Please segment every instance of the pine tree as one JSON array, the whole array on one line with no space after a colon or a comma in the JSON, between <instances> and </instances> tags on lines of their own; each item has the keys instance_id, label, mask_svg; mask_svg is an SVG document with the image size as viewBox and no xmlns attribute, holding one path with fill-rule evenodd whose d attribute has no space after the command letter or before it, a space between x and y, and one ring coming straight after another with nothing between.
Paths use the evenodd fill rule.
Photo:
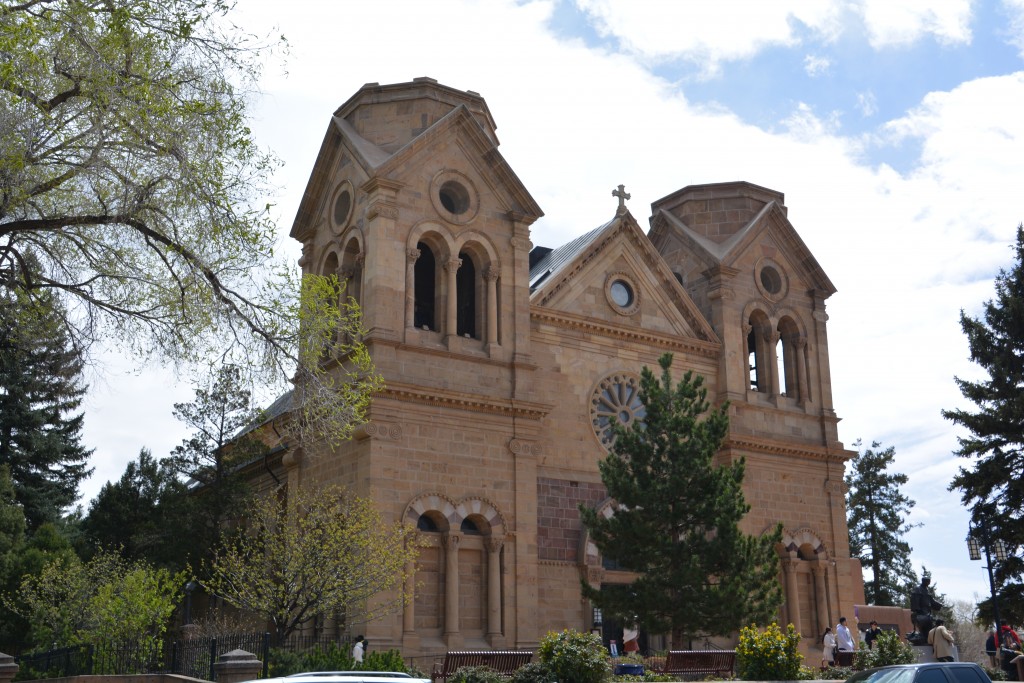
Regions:
<instances>
[{"instance_id":1,"label":"pine tree","mask_svg":"<svg viewBox=\"0 0 1024 683\"><path fill-rule=\"evenodd\" d=\"M908 475L889 471L895 460L894 446L881 450L879 442L873 442L871 447L859 452L852 462L852 470L845 476L848 492L846 497L851 555L860 559L864 567L872 569L872 580L865 582L865 594L868 604L883 606L901 606L907 604L910 593L917 581L910 560L911 548L903 536L915 526L907 523L907 516L916 503L901 491L908 481ZM861 445L859 439L854 446L860 451Z\"/></svg>"},{"instance_id":2,"label":"pine tree","mask_svg":"<svg viewBox=\"0 0 1024 683\"><path fill-rule=\"evenodd\" d=\"M38 296L30 304L27 297L4 292L0 297L0 463L9 466L18 502L23 506L30 533L46 521L55 521L78 497L78 486L92 471L87 465L91 452L81 445L83 414L76 414L86 390L80 380L83 367L82 353L70 340L60 321L64 314L54 296Z\"/></svg>"},{"instance_id":3,"label":"pine tree","mask_svg":"<svg viewBox=\"0 0 1024 683\"><path fill-rule=\"evenodd\" d=\"M642 370L640 398L647 412L643 420L635 420L626 428L616 424L613 444L607 458L599 463L603 483L619 507L609 519L581 505L581 519L604 557L616 561L622 568L641 574L632 584L594 589L584 581L582 588L585 596L607 613L636 623L650 632L672 632L673 647L680 647L685 635L724 635L738 630L741 625L772 618L782 601L775 544L781 541L781 526L761 536L746 535L738 527L749 508L743 497L744 459L718 466L714 461L728 430L727 406L709 410L703 379L689 372L674 386L670 371L672 356L666 353L659 361L662 371L660 382L648 367Z\"/></svg>"},{"instance_id":4,"label":"pine tree","mask_svg":"<svg viewBox=\"0 0 1024 683\"><path fill-rule=\"evenodd\" d=\"M969 344L971 360L985 371L987 378L974 381L955 378L960 391L976 408L976 412L960 409L944 410L943 416L967 431L968 435L959 438L958 455L970 460L970 465L961 467L949 489L961 491L963 504L972 510L972 526L985 525L991 538L1003 541L1011 556L996 566L1001 618L1017 624L1024 618L1024 560L1021 553L1024 548L1024 224L1017 228L1014 265L1008 270L1000 270L995 280L995 298L986 302L979 319L961 312L960 322Z\"/></svg>"},{"instance_id":5,"label":"pine tree","mask_svg":"<svg viewBox=\"0 0 1024 683\"><path fill-rule=\"evenodd\" d=\"M196 388L194 401L174 404L174 416L194 430L193 434L174 449L169 459L169 466L195 488L193 500L195 517L192 529L197 548L208 549L216 542L225 519L236 514L246 501L248 489L242 478L233 475L233 467L265 452L267 448L248 430L260 414L253 406L250 393L243 385L243 373L235 366L220 367L208 386Z\"/></svg>"}]
</instances>

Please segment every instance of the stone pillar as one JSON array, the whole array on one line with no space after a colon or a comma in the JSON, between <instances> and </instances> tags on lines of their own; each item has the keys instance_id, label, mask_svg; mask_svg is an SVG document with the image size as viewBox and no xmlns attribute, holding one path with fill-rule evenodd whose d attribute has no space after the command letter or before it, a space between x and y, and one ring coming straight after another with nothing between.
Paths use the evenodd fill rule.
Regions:
<instances>
[{"instance_id":1,"label":"stone pillar","mask_svg":"<svg viewBox=\"0 0 1024 683\"><path fill-rule=\"evenodd\" d=\"M263 664L254 654L238 649L221 655L214 667L218 683L237 683L256 679L262 670Z\"/></svg>"},{"instance_id":2,"label":"stone pillar","mask_svg":"<svg viewBox=\"0 0 1024 683\"><path fill-rule=\"evenodd\" d=\"M10 683L19 670L18 664L14 662L14 657L0 652L0 683Z\"/></svg>"},{"instance_id":3,"label":"stone pillar","mask_svg":"<svg viewBox=\"0 0 1024 683\"><path fill-rule=\"evenodd\" d=\"M444 332L447 340L457 336L457 272L461 264L461 259L455 258L447 262L444 267L447 275L447 283L445 295L446 301L446 324Z\"/></svg>"},{"instance_id":4,"label":"stone pillar","mask_svg":"<svg viewBox=\"0 0 1024 683\"><path fill-rule=\"evenodd\" d=\"M500 556L504 541L503 537L489 536L487 540L487 638L493 647L496 641L502 637L501 576Z\"/></svg>"},{"instance_id":5,"label":"stone pillar","mask_svg":"<svg viewBox=\"0 0 1024 683\"><path fill-rule=\"evenodd\" d=\"M499 345L498 328L497 281L499 276L498 269L493 266L488 269L484 275L487 291L486 334L486 343L489 348Z\"/></svg>"},{"instance_id":6,"label":"stone pillar","mask_svg":"<svg viewBox=\"0 0 1024 683\"><path fill-rule=\"evenodd\" d=\"M787 558L782 562L786 581L786 600L789 624L791 622L798 633L802 633L801 628L799 602L799 592L797 576L801 561L795 558Z\"/></svg>"},{"instance_id":7,"label":"stone pillar","mask_svg":"<svg viewBox=\"0 0 1024 683\"><path fill-rule=\"evenodd\" d=\"M404 606L403 613L403 633L407 635L415 632L415 580L416 568L414 560L410 560L406 565L406 579L404 585L404 591L408 601Z\"/></svg>"},{"instance_id":8,"label":"stone pillar","mask_svg":"<svg viewBox=\"0 0 1024 683\"><path fill-rule=\"evenodd\" d=\"M405 324L406 328L415 326L415 264L421 253L419 249L408 249L406 253L407 264L406 269L405 310Z\"/></svg>"},{"instance_id":9,"label":"stone pillar","mask_svg":"<svg viewBox=\"0 0 1024 683\"><path fill-rule=\"evenodd\" d=\"M815 562L811 565L814 577L815 598L817 607L818 623L817 633L823 633L825 628L830 625L827 603L826 586L826 564L819 562Z\"/></svg>"},{"instance_id":10,"label":"stone pillar","mask_svg":"<svg viewBox=\"0 0 1024 683\"><path fill-rule=\"evenodd\" d=\"M799 396L799 405L805 406L809 399L808 392L808 384L806 372L806 353L807 341L805 337L800 336L794 339L796 372Z\"/></svg>"},{"instance_id":11,"label":"stone pillar","mask_svg":"<svg viewBox=\"0 0 1024 683\"><path fill-rule=\"evenodd\" d=\"M772 330L767 330L764 335L767 346L768 370L767 376L770 378L770 387L769 394L774 397L780 396L780 383L778 369L777 347L780 337L779 332Z\"/></svg>"},{"instance_id":12,"label":"stone pillar","mask_svg":"<svg viewBox=\"0 0 1024 683\"><path fill-rule=\"evenodd\" d=\"M443 536L445 551L445 617L444 634L448 647L458 644L454 642L460 633L459 596L459 555L458 551L461 538L461 532L449 532Z\"/></svg>"},{"instance_id":13,"label":"stone pillar","mask_svg":"<svg viewBox=\"0 0 1024 683\"><path fill-rule=\"evenodd\" d=\"M754 328L749 324L743 324L742 329L743 333L742 337L743 361L743 367L744 393L750 389L750 354L752 350L749 347L750 334Z\"/></svg>"}]
</instances>

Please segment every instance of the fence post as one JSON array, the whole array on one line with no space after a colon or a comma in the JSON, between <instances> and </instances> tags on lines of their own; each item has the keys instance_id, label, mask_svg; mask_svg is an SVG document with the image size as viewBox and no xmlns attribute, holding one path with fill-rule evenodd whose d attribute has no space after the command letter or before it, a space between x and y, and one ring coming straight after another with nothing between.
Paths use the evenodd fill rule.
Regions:
<instances>
[{"instance_id":1,"label":"fence post","mask_svg":"<svg viewBox=\"0 0 1024 683\"><path fill-rule=\"evenodd\" d=\"M269 651L270 633L265 631L263 635L262 652L262 659L263 663L262 676L265 679L269 677Z\"/></svg>"},{"instance_id":2,"label":"fence post","mask_svg":"<svg viewBox=\"0 0 1024 683\"><path fill-rule=\"evenodd\" d=\"M17 673L19 668L13 657L4 653L0 653L0 683L10 683Z\"/></svg>"},{"instance_id":3,"label":"fence post","mask_svg":"<svg viewBox=\"0 0 1024 683\"><path fill-rule=\"evenodd\" d=\"M217 676L215 680L219 683L239 683L256 678L262 668L262 664L254 654L237 649L221 656L215 666Z\"/></svg>"},{"instance_id":4,"label":"fence post","mask_svg":"<svg viewBox=\"0 0 1024 683\"><path fill-rule=\"evenodd\" d=\"M216 668L215 668L217 660L217 638L215 637L210 640L210 658L209 681L216 681Z\"/></svg>"}]
</instances>

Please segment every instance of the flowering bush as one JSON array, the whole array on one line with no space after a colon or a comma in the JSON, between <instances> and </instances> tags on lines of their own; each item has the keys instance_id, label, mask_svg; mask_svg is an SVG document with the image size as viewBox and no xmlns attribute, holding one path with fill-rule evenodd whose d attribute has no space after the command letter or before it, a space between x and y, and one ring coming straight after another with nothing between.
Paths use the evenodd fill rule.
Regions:
<instances>
[{"instance_id":1,"label":"flowering bush","mask_svg":"<svg viewBox=\"0 0 1024 683\"><path fill-rule=\"evenodd\" d=\"M883 630L873 642L873 649L862 649L857 652L855 666L859 670L873 667L899 664L909 664L917 661L917 655L912 646L903 640L896 631Z\"/></svg>"},{"instance_id":2,"label":"flowering bush","mask_svg":"<svg viewBox=\"0 0 1024 683\"><path fill-rule=\"evenodd\" d=\"M784 633L777 623L772 623L761 632L755 624L741 629L736 650L737 665L739 678L743 680L796 680L800 678L803 657L798 650L801 637L791 623Z\"/></svg>"},{"instance_id":3,"label":"flowering bush","mask_svg":"<svg viewBox=\"0 0 1024 683\"><path fill-rule=\"evenodd\" d=\"M559 633L549 632L542 640L538 649L538 658L557 678L562 683L600 683L610 675L607 653L602 643L600 636L568 629Z\"/></svg>"}]
</instances>

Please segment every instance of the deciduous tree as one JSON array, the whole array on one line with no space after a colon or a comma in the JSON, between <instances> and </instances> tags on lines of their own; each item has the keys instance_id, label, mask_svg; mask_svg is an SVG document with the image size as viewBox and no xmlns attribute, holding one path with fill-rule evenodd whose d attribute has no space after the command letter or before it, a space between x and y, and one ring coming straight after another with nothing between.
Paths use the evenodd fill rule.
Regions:
<instances>
[{"instance_id":1,"label":"deciduous tree","mask_svg":"<svg viewBox=\"0 0 1024 683\"><path fill-rule=\"evenodd\" d=\"M1024 227L1018 227L1014 249L1015 261L1009 269L1001 270L995 280L995 297L985 303L980 316L973 317L961 311L960 322L968 342L971 360L983 369L985 377L975 381L957 377L956 382L963 396L975 406L973 410L958 408L943 411L944 417L965 430L966 434L960 437L957 455L968 460L951 482L950 489L961 491L963 504L972 511L972 525L985 525L990 538L1002 540L1010 554L1009 560L996 564L1001 619L1018 624L1024 617L1024 465Z\"/></svg>"},{"instance_id":2,"label":"deciduous tree","mask_svg":"<svg viewBox=\"0 0 1024 683\"><path fill-rule=\"evenodd\" d=\"M865 582L865 594L868 604L886 606L903 606L908 604L909 596L917 581L910 559L911 548L905 539L905 534L914 527L906 519L916 503L902 492L908 481L908 475L889 471L895 460L895 450L893 446L883 449L878 441L862 451L859 439L855 445L859 453L851 462L851 470L846 476L848 491L846 498L851 555L860 559L865 567L872 571L872 579Z\"/></svg>"},{"instance_id":3,"label":"deciduous tree","mask_svg":"<svg viewBox=\"0 0 1024 683\"><path fill-rule=\"evenodd\" d=\"M648 367L642 370L639 397L647 412L642 420L635 420L625 427L616 423L613 444L607 457L599 463L602 480L618 507L610 518L598 514L593 509L580 506L582 520L603 556L640 575L632 584L595 589L583 582L584 595L609 613L635 622L651 632L672 632L673 647L681 646L684 635L722 635L734 632L742 625L772 619L782 599L778 578L778 558L773 547L781 540L781 526L761 536L745 535L738 526L750 508L743 497L744 460L718 464L714 461L728 430L727 406L710 409L702 377L688 371L676 385L671 375L672 354L665 354L659 361L662 370L660 381Z\"/></svg>"},{"instance_id":4,"label":"deciduous tree","mask_svg":"<svg viewBox=\"0 0 1024 683\"><path fill-rule=\"evenodd\" d=\"M419 542L416 530L402 523L387 524L370 502L332 486L322 489L303 487L283 497L273 496L256 499L244 518L248 526L227 537L210 562L204 566L204 588L233 605L273 622L279 642L299 627L318 616L344 615L348 624L375 619L400 608L412 598L403 590L408 568L418 555Z\"/></svg>"},{"instance_id":5,"label":"deciduous tree","mask_svg":"<svg viewBox=\"0 0 1024 683\"><path fill-rule=\"evenodd\" d=\"M310 274L300 283L293 263L274 254L278 231L263 199L276 159L258 147L247 124L248 106L264 61L278 43L250 35L230 22L231 0L29 0L0 6L0 291L34 300L54 292L66 304L60 322L69 338L82 349L101 339L111 339L136 359L154 359L186 366L215 358L282 386L298 373L300 416L317 415L316 439L340 440L358 418L373 371L358 354L347 362L344 380L318 361L302 365L310 334L332 338L343 312L336 297L313 309L305 305L303 292L331 287ZM356 394L356 401L342 401L331 386Z\"/></svg>"}]
</instances>

